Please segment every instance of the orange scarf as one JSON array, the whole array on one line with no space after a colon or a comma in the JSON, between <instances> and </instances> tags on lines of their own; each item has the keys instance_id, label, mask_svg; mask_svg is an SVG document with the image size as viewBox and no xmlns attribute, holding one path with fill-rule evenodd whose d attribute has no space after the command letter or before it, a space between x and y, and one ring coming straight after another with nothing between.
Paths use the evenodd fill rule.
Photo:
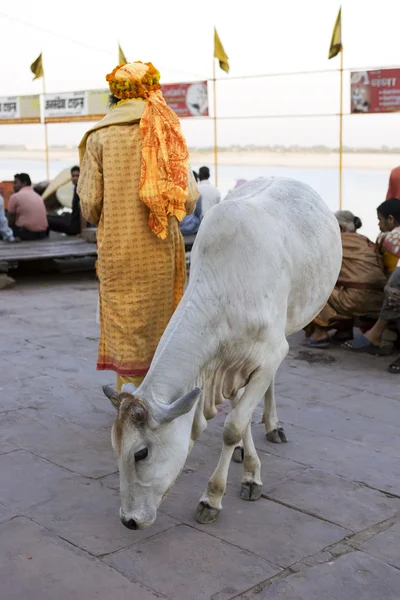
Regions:
<instances>
[{"instance_id":1,"label":"orange scarf","mask_svg":"<svg viewBox=\"0 0 400 600\"><path fill-rule=\"evenodd\" d=\"M162 94L160 90L151 93L146 101L146 106L140 121L140 129L142 140L141 173L139 188L139 195L141 199L150 209L149 226L154 233L162 239L166 239L168 235L168 216L175 216L180 222L186 215L185 203L188 197L188 178L189 152L183 135L178 117L166 103Z\"/></svg>"}]
</instances>

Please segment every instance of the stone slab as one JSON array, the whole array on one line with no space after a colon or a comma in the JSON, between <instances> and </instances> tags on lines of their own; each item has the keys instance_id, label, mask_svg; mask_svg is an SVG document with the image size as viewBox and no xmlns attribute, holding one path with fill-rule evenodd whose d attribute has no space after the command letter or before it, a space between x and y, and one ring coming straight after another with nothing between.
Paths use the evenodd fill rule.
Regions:
<instances>
[{"instance_id":1,"label":"stone slab","mask_svg":"<svg viewBox=\"0 0 400 600\"><path fill-rule=\"evenodd\" d=\"M0 523L7 521L11 519L16 516L17 512L15 510L8 506L6 506L0 503Z\"/></svg>"},{"instance_id":2,"label":"stone slab","mask_svg":"<svg viewBox=\"0 0 400 600\"><path fill-rule=\"evenodd\" d=\"M385 495L377 491L349 481L343 478L318 470L308 470L292 477L272 488L268 488L268 497L312 514L319 516L354 532L363 530L396 514L400 509L400 498L389 498Z\"/></svg>"},{"instance_id":3,"label":"stone slab","mask_svg":"<svg viewBox=\"0 0 400 600\"><path fill-rule=\"evenodd\" d=\"M4 505L10 507L17 513L25 512L35 505L47 501L53 497L61 483L70 480L72 474L64 469L50 463L44 459L22 450L0 455L0 475L1 479L0 492L0 502Z\"/></svg>"},{"instance_id":4,"label":"stone slab","mask_svg":"<svg viewBox=\"0 0 400 600\"><path fill-rule=\"evenodd\" d=\"M115 472L116 463L112 452L109 428L99 431L92 431L64 420L51 414L45 410L37 411L29 408L14 412L6 413L0 421L0 440L2 439L46 458L50 461L82 475L96 478Z\"/></svg>"},{"instance_id":5,"label":"stone slab","mask_svg":"<svg viewBox=\"0 0 400 600\"><path fill-rule=\"evenodd\" d=\"M351 413L367 417L392 425L397 422L399 411L399 401L382 395L374 394L367 392L358 392L344 398L338 399L331 403L331 407L340 408Z\"/></svg>"},{"instance_id":6,"label":"stone slab","mask_svg":"<svg viewBox=\"0 0 400 600\"><path fill-rule=\"evenodd\" d=\"M350 531L262 498L256 502L245 502L239 498L240 485L228 486L227 493L223 500L223 509L216 522L210 525L200 525L195 520L195 513L198 502L206 486L207 477L194 473L184 473L165 499L161 507L162 511L189 525L256 554L275 564L286 567L296 562L305 556L313 554L349 535Z\"/></svg>"},{"instance_id":7,"label":"stone slab","mask_svg":"<svg viewBox=\"0 0 400 600\"><path fill-rule=\"evenodd\" d=\"M164 594L171 600L209 600L213 598L220 600L227 600L263 581L279 572L279 568L256 556L224 542L212 536L185 526L179 526L143 542L140 547L136 545L106 558L105 562L119 571L132 580L138 581L160 593Z\"/></svg>"},{"instance_id":8,"label":"stone slab","mask_svg":"<svg viewBox=\"0 0 400 600\"><path fill-rule=\"evenodd\" d=\"M31 508L28 513L34 520L64 539L94 555L105 555L134 544L141 543L147 538L177 525L177 521L166 515L161 514L152 528L140 531L130 531L121 524L119 517L120 500L118 492L87 478L74 475L55 484L51 498Z\"/></svg>"},{"instance_id":9,"label":"stone slab","mask_svg":"<svg viewBox=\"0 0 400 600\"><path fill-rule=\"evenodd\" d=\"M0 372L0 388L6 385L12 381L23 380L27 380L30 378L38 376L39 373L30 367L25 366L30 363L29 361L25 364L16 364L9 360L13 355L10 355L6 358L2 357L2 368Z\"/></svg>"},{"instance_id":10,"label":"stone slab","mask_svg":"<svg viewBox=\"0 0 400 600\"><path fill-rule=\"evenodd\" d=\"M388 529L376 535L358 546L361 550L399 569L400 569L400 522L398 521Z\"/></svg>"},{"instance_id":11,"label":"stone slab","mask_svg":"<svg viewBox=\"0 0 400 600\"><path fill-rule=\"evenodd\" d=\"M400 571L384 563L359 552L354 552L343 556L334 561L311 567L266 587L262 594L253 597L259 600L358 600L374 600L378 599L393 600L399 600L400 578Z\"/></svg>"},{"instance_id":12,"label":"stone slab","mask_svg":"<svg viewBox=\"0 0 400 600\"><path fill-rule=\"evenodd\" d=\"M290 442L286 444L268 444L269 453L289 459L302 464L319 468L325 471L339 475L351 480L365 483L372 487L387 492L400 495L400 459L354 443L341 440L311 432L299 427L287 425L286 429ZM254 425L252 430L256 448L265 449L265 429L260 425Z\"/></svg>"},{"instance_id":13,"label":"stone slab","mask_svg":"<svg viewBox=\"0 0 400 600\"><path fill-rule=\"evenodd\" d=\"M29 380L29 384L24 380L14 382L3 387L2 393L6 400L6 406L10 402L18 408L31 408L37 411L44 409L54 415L86 428L97 430L111 427L116 413L110 402L102 393L84 389L79 389L53 377L42 375Z\"/></svg>"},{"instance_id":14,"label":"stone slab","mask_svg":"<svg viewBox=\"0 0 400 600\"><path fill-rule=\"evenodd\" d=\"M101 385L109 383L111 375L107 372L96 371L96 366L95 361L80 357L75 355L73 356L46 348L40 348L39 350L22 352L18 354L13 354L8 357L8 361L16 366L15 367L21 369L23 364L27 364L38 373L45 375L52 376L56 375L57 379L68 382L71 386L89 389L96 389L101 392Z\"/></svg>"},{"instance_id":15,"label":"stone slab","mask_svg":"<svg viewBox=\"0 0 400 600\"><path fill-rule=\"evenodd\" d=\"M283 421L294 424L316 433L351 442L384 452L393 456L400 457L400 435L399 428L394 424L389 424L376 419L356 414L320 403L306 406L288 407L281 411Z\"/></svg>"},{"instance_id":16,"label":"stone slab","mask_svg":"<svg viewBox=\"0 0 400 600\"><path fill-rule=\"evenodd\" d=\"M287 374L280 381L279 377L276 384L276 393L278 397L282 395L292 397L301 400L313 400L320 401L323 397L328 397L332 400L336 398L343 398L354 393L353 389L337 383L322 383L314 378L308 379L306 384L304 378L295 374Z\"/></svg>"},{"instance_id":17,"label":"stone slab","mask_svg":"<svg viewBox=\"0 0 400 600\"><path fill-rule=\"evenodd\" d=\"M70 546L55 537L38 525L25 518L16 518L0 526L0 568L1 596L3 600L81 600L85 599L108 600L154 600L159 597L139 584L131 582L111 568L99 561L77 552Z\"/></svg>"}]
</instances>

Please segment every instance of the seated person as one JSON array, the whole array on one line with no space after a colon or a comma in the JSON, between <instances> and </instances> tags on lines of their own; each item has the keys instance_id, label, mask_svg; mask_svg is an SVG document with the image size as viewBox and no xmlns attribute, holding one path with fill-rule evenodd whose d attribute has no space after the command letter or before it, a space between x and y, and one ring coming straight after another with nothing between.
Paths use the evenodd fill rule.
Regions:
<instances>
[{"instance_id":1,"label":"seated person","mask_svg":"<svg viewBox=\"0 0 400 600\"><path fill-rule=\"evenodd\" d=\"M0 240L2 240L10 242L14 241L13 232L9 226L7 218L5 214L4 205L4 198L0 193Z\"/></svg>"},{"instance_id":2,"label":"seated person","mask_svg":"<svg viewBox=\"0 0 400 600\"><path fill-rule=\"evenodd\" d=\"M77 193L77 188L80 172L80 166L74 166L71 170L71 180L74 186L74 192L72 204L72 212L61 215L47 215L49 229L53 231L64 233L70 236L76 236L81 234L82 230L86 229L88 223L83 219L80 208L80 199Z\"/></svg>"},{"instance_id":3,"label":"seated person","mask_svg":"<svg viewBox=\"0 0 400 600\"><path fill-rule=\"evenodd\" d=\"M15 193L11 196L8 206L8 219L9 225L12 229L15 237L23 241L30 241L44 238L48 236L48 226L45 207L43 200L33 189L30 177L25 173L21 173L14 176L14 189Z\"/></svg>"},{"instance_id":4,"label":"seated person","mask_svg":"<svg viewBox=\"0 0 400 600\"><path fill-rule=\"evenodd\" d=\"M202 218L202 210L201 195L197 201L195 209L192 214L186 215L180 224L180 230L182 235L190 235L197 234ZM198 182L198 175L194 170L193 172L196 182Z\"/></svg>"},{"instance_id":5,"label":"seated person","mask_svg":"<svg viewBox=\"0 0 400 600\"><path fill-rule=\"evenodd\" d=\"M385 291L385 296L378 320L372 328L366 333L345 344L348 349L358 352L365 352L373 354L378 354L382 336L390 321L395 321L399 326L400 322L400 311L392 308L392 298L400 294L400 264L393 271ZM379 226L382 233L380 237L380 244L383 251L396 259L400 259L400 200L392 198L387 200L378 207L378 214ZM400 359L388 368L391 372L400 373Z\"/></svg>"},{"instance_id":6,"label":"seated person","mask_svg":"<svg viewBox=\"0 0 400 600\"><path fill-rule=\"evenodd\" d=\"M386 278L383 265L383 259L376 245L367 238L355 232L362 226L361 220L349 211L340 211L336 213L341 232L343 256L341 269L337 283L326 305L319 314L306 329L306 338L304 345L314 348L327 348L330 341L342 342L352 338L353 322L354 318L369 315L378 315L383 301L384 295L383 291L386 284ZM333 338L329 338L328 333L332 329L338 330Z\"/></svg>"},{"instance_id":7,"label":"seated person","mask_svg":"<svg viewBox=\"0 0 400 600\"><path fill-rule=\"evenodd\" d=\"M382 233L378 236L377 243L380 251L383 256L384 264L387 276L390 276L394 271L398 263L399 257L396 253L395 242L400 239L400 200L395 198L391 198L380 205L377 210L378 216L379 227Z\"/></svg>"}]
</instances>

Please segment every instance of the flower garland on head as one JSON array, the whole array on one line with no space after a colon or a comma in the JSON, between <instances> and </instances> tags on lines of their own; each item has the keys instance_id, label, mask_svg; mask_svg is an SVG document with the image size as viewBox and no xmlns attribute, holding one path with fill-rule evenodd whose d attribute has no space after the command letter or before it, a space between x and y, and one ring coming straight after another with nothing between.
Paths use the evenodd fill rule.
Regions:
<instances>
[{"instance_id":1,"label":"flower garland on head","mask_svg":"<svg viewBox=\"0 0 400 600\"><path fill-rule=\"evenodd\" d=\"M142 63L142 61L137 61L133 64L141 64L147 66L147 70L141 78L135 77L126 72L126 78L118 77L116 75L127 63L120 64L109 74L105 77L109 84L110 90L113 95L122 100L138 99L147 100L151 93L161 89L160 82L160 72L154 67L152 63Z\"/></svg>"}]
</instances>

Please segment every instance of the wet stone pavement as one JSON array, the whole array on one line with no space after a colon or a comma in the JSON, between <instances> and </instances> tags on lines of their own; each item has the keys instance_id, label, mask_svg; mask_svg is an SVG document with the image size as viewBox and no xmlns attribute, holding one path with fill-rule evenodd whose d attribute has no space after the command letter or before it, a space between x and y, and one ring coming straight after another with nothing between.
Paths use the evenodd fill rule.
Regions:
<instances>
[{"instance_id":1,"label":"wet stone pavement","mask_svg":"<svg viewBox=\"0 0 400 600\"><path fill-rule=\"evenodd\" d=\"M386 371L390 358L355 356L340 349L315 352L300 349L299 337L292 340L290 355L280 369L276 387L278 411L290 443L277 445L267 443L260 420L260 408L254 416L253 435L262 462L263 496L257 503L246 503L239 498L242 465L231 464L223 511L215 524L204 526L195 522L196 505L218 460L225 409L209 425L189 457L186 467L164 502L154 527L140 532L129 531L120 524L117 468L109 441L114 409L101 394L101 385L113 382L113 374L95 372L98 329L95 320L97 292L92 274L65 274L21 279L15 288L0 292L1 335L0 340L0 596L1 600L150 600L157 598L173 600L304 600L348 600L400 600L400 380Z\"/></svg>"}]
</instances>

